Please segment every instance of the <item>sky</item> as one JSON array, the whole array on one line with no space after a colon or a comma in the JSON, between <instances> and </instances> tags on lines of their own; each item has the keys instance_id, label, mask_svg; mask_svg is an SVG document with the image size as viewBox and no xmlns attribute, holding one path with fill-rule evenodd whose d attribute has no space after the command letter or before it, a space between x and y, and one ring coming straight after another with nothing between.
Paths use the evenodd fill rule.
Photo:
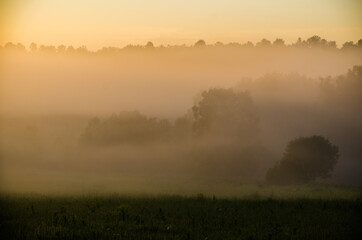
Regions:
<instances>
[{"instance_id":1,"label":"sky","mask_svg":"<svg viewBox=\"0 0 362 240\"><path fill-rule=\"evenodd\" d=\"M0 0L0 45L10 42L20 42L27 46L32 42L47 45L58 45L62 44L77 46L85 45L90 49L96 49L106 46L115 46L120 47L130 44L144 44L148 41L152 41L156 45L194 44L198 39L204 39L207 43L224 42L257 42L264 38L272 40L276 38L282 38L288 43L295 42L298 37L307 38L313 35L318 35L329 40L336 40L339 45L347 41L356 41L362 37L362 1L358 0L214 0L134 0L127 1L118 0Z\"/></svg>"}]
</instances>

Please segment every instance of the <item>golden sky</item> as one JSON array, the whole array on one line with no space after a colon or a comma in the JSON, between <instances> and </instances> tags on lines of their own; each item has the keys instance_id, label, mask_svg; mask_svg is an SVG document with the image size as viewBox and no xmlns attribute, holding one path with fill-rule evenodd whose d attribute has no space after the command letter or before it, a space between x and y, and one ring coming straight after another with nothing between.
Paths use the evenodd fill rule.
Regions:
<instances>
[{"instance_id":1,"label":"golden sky","mask_svg":"<svg viewBox=\"0 0 362 240\"><path fill-rule=\"evenodd\" d=\"M0 0L0 45L10 41L23 43L27 46L32 42L48 45L57 45L61 44L78 46L85 45L91 49L97 49L103 46L116 46L121 47L128 44L144 44L148 41L152 41L155 45L166 44L192 44L199 39L204 39L207 43L224 42L245 42L249 40L255 43L264 37L273 40L278 37L285 39L287 43L295 42L298 37L307 38L316 34L329 40L336 40L339 45L346 41L356 41L362 37L362 1L358 0L131 0L127 1L119 0Z\"/></svg>"}]
</instances>

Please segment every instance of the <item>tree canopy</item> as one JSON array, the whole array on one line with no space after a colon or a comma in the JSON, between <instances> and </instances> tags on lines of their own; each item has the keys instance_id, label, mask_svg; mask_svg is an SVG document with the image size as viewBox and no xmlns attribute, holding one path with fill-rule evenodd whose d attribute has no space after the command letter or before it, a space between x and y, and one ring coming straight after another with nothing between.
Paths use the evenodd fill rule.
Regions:
<instances>
[{"instance_id":1,"label":"tree canopy","mask_svg":"<svg viewBox=\"0 0 362 240\"><path fill-rule=\"evenodd\" d=\"M232 89L227 89L215 88L202 92L201 99L192 109L194 118L193 126L192 127L194 135L199 136L215 136L221 138L248 138L255 134L257 128L258 118L256 112L256 110L249 92L237 92Z\"/></svg>"},{"instance_id":2,"label":"tree canopy","mask_svg":"<svg viewBox=\"0 0 362 240\"><path fill-rule=\"evenodd\" d=\"M289 142L281 160L273 167L268 172L266 178L269 183L278 184L295 184L306 183L314 181L319 177L324 178L330 177L331 174L339 156L338 151L338 147L330 143L329 140L321 136L315 136L308 137L301 137Z\"/></svg>"},{"instance_id":3,"label":"tree canopy","mask_svg":"<svg viewBox=\"0 0 362 240\"><path fill-rule=\"evenodd\" d=\"M170 136L171 126L167 120L161 120L154 118L150 118L141 114L137 111L123 111L117 115L113 115L102 122L97 118L91 119L81 137L81 142L85 144L109 145L120 144L131 144L155 142L167 140Z\"/></svg>"},{"instance_id":4,"label":"tree canopy","mask_svg":"<svg viewBox=\"0 0 362 240\"><path fill-rule=\"evenodd\" d=\"M183 48L181 49L194 48L206 48L211 49L215 47L220 48L238 47L239 48L254 48L254 47L267 49L271 49L274 47L278 48L282 47L314 49L349 50L362 50L362 39L355 41L348 41L342 44L338 49L336 41L329 41L317 35L315 35L305 40L299 38L295 43L286 44L284 40L280 38L277 38L273 41L264 38L255 44L249 41L243 43L231 42L227 43L217 42L214 44L206 44L205 40L200 39L194 44L188 46L184 45L167 45L166 47L162 45L156 46L151 42L149 42L145 45L137 45L129 44L123 47L109 46L102 47L102 48L95 51L88 50L86 46L77 47L60 45L59 46L47 45L32 43L29 45L28 49L22 44L9 42L2 46L0 44L0 51L11 51L27 53L64 54L64 53L73 54L110 54L121 53L124 51L136 51L136 52L147 49L161 50L170 49L176 49Z\"/></svg>"}]
</instances>

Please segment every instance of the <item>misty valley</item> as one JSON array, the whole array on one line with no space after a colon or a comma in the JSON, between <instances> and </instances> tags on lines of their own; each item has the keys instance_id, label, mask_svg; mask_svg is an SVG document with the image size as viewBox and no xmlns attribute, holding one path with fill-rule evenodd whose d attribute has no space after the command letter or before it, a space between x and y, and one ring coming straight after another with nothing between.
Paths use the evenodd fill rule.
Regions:
<instances>
[{"instance_id":1,"label":"misty valley","mask_svg":"<svg viewBox=\"0 0 362 240\"><path fill-rule=\"evenodd\" d=\"M193 46L154 46L151 42L144 46L132 45L122 48L106 47L96 51L89 51L85 47L47 46L31 44L28 51L23 45L10 43L0 48L0 206L4 221L0 222L1 236L10 239L240 239L293 239L353 239L362 233L359 229L361 205L362 163L362 42L348 42L338 49L333 42L314 36L287 46L281 39L272 43L265 39L256 44L207 44L202 39ZM16 221L23 218L20 228L15 227ZM264 231L258 231L260 222ZM319 224L318 230L310 226Z\"/></svg>"}]
</instances>

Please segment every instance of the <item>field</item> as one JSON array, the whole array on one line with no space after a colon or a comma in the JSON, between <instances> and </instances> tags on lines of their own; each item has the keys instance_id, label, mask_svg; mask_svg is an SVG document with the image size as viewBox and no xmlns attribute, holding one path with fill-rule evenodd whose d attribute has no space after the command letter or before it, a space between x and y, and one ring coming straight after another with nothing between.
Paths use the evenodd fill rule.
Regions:
<instances>
[{"instance_id":1,"label":"field","mask_svg":"<svg viewBox=\"0 0 362 240\"><path fill-rule=\"evenodd\" d=\"M362 234L362 203L359 189L344 189L340 187L322 187L299 187L299 191L304 191L307 195L303 198L295 198L296 194L286 195L287 190L291 191L291 187L284 188L269 197L261 191L248 196L229 198L210 195L178 196L174 195L150 195L146 196L136 195L131 196L106 194L96 195L77 195L1 194L1 210L0 239L176 239L329 239L359 239ZM317 194L318 190L323 190L323 195Z\"/></svg>"}]
</instances>

